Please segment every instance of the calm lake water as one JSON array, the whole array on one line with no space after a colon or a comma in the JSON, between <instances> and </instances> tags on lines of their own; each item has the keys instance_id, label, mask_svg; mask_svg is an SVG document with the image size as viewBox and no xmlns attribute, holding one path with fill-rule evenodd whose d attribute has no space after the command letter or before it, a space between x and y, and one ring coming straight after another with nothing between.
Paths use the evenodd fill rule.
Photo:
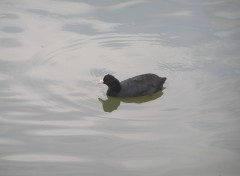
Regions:
<instances>
[{"instance_id":1,"label":"calm lake water","mask_svg":"<svg viewBox=\"0 0 240 176\"><path fill-rule=\"evenodd\" d=\"M1 0L0 7L0 176L7 176L83 176L228 176L240 176L240 4L240 0L136 0L128 1L100 0L47 0L43 1L33 0ZM111 73L121 80L140 74L149 72L168 78L163 91L151 96L125 100L106 97L107 86L96 84L107 73Z\"/></svg>"}]
</instances>

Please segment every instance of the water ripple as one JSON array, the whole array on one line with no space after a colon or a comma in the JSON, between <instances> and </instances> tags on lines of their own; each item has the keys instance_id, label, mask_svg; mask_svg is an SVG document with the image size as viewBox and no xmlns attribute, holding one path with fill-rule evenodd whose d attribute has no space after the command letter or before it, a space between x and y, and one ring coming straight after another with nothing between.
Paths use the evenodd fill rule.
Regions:
<instances>
[{"instance_id":1,"label":"water ripple","mask_svg":"<svg viewBox=\"0 0 240 176\"><path fill-rule=\"evenodd\" d=\"M1 157L0 158L3 160L9 161L22 162L81 162L86 161L86 159L82 159L77 157L71 156L59 155L55 155L51 153L52 154L23 154L9 155Z\"/></svg>"},{"instance_id":2,"label":"water ripple","mask_svg":"<svg viewBox=\"0 0 240 176\"><path fill-rule=\"evenodd\" d=\"M0 47L9 48L21 47L22 45L21 41L17 40L19 39L13 38L4 38L0 39Z\"/></svg>"},{"instance_id":3,"label":"water ripple","mask_svg":"<svg viewBox=\"0 0 240 176\"><path fill-rule=\"evenodd\" d=\"M97 84L98 81L104 74L109 73L113 74L117 72L103 66L105 64L114 65L125 67L128 61L120 60L111 60L108 58L103 57L97 64L103 65L97 68L96 68L93 63L98 55L94 55L94 53L88 50L89 46L93 46L97 48L101 48L106 47L106 51L112 53L110 45L114 47L120 43L127 43L131 46L142 44L146 45L146 43L153 44L158 44L164 35L155 35L139 34L135 35L111 34L111 36L102 34L100 35L84 39L76 39L72 40L67 44L55 49L44 49L34 55L28 60L21 62L21 68L17 67L18 63L10 62L5 62L4 70L8 72L13 70L9 68L17 68L13 74L17 82L12 82L11 89L14 89L19 95L19 97L29 97L33 101L30 103L40 106L47 107L46 111L61 112L66 112L77 111L89 114L99 114L99 103L97 100L99 88ZM146 57L145 61L143 62L148 62ZM80 47L82 51L79 51Z\"/></svg>"}]
</instances>

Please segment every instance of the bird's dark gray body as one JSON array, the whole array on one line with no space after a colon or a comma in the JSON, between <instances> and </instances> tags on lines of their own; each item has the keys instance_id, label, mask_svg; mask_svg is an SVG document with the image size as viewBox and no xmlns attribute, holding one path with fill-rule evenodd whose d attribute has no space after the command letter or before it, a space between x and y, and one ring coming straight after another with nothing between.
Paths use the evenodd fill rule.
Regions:
<instances>
[{"instance_id":1,"label":"bird's dark gray body","mask_svg":"<svg viewBox=\"0 0 240 176\"><path fill-rule=\"evenodd\" d=\"M109 88L107 92L108 96L125 98L132 97L136 97L150 95L162 89L163 89L163 85L166 79L165 77L160 77L154 74L148 73L150 74L145 74L136 76L125 80L121 82L119 82L116 78L111 75L106 75L103 80L103 84L104 82Z\"/></svg>"},{"instance_id":2,"label":"bird's dark gray body","mask_svg":"<svg viewBox=\"0 0 240 176\"><path fill-rule=\"evenodd\" d=\"M145 75L141 75L130 78L125 80L121 82L120 83L122 89L121 90L118 94L119 97L133 97L144 96L152 94L162 89L163 88L163 84L165 81L165 79L161 78L156 75L152 74L143 74Z\"/></svg>"}]
</instances>

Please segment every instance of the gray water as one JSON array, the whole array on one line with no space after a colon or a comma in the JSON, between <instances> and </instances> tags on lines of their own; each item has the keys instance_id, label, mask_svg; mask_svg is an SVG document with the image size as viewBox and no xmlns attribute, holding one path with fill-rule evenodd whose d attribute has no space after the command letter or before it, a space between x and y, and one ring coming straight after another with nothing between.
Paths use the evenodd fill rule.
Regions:
<instances>
[{"instance_id":1,"label":"gray water","mask_svg":"<svg viewBox=\"0 0 240 176\"><path fill-rule=\"evenodd\" d=\"M234 0L143 0L123 1L103 0L99 1L75 0L1 0L0 7L0 176L7 176L62 176L189 176L240 176L240 170L240 53L240 0ZM107 86L96 84L107 73L111 73L121 80L140 74L150 72L167 78L164 90L154 95L135 99L119 99L106 97Z\"/></svg>"}]
</instances>

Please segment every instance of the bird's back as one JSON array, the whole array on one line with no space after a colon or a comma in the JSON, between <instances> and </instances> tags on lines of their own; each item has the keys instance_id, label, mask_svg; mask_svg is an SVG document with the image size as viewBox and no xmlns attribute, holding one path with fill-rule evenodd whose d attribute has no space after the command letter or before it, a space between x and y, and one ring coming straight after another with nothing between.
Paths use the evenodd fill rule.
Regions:
<instances>
[{"instance_id":1,"label":"bird's back","mask_svg":"<svg viewBox=\"0 0 240 176\"><path fill-rule=\"evenodd\" d=\"M165 83L166 78L162 78L154 74L142 74L144 75L139 75L125 80L121 82L120 81L121 86L121 90L118 95L120 97L135 97L149 95L154 93L162 89L163 87L164 81Z\"/></svg>"}]
</instances>

